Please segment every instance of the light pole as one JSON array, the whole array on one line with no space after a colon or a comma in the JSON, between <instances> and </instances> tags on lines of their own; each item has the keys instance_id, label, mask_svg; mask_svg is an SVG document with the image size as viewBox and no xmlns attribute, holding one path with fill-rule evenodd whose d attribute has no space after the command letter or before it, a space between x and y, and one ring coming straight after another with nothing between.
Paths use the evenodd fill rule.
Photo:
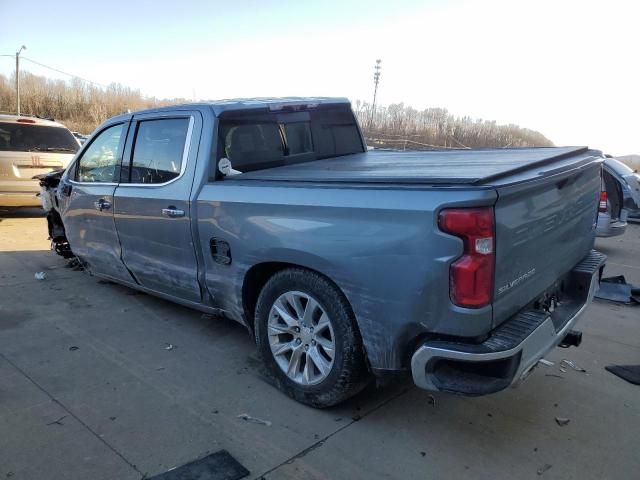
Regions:
<instances>
[{"instance_id":1,"label":"light pole","mask_svg":"<svg viewBox=\"0 0 640 480\"><path fill-rule=\"evenodd\" d=\"M379 82L381 65L381 59L377 59L376 64L374 68L374 93L372 107L372 111L369 124L369 128L373 127L372 126L375 113L376 104L377 90Z\"/></svg>"},{"instance_id":2,"label":"light pole","mask_svg":"<svg viewBox=\"0 0 640 480\"><path fill-rule=\"evenodd\" d=\"M27 48L25 45L22 45L20 49L16 53L16 85L17 107L17 114L20 115L20 93L19 70L19 61L20 53Z\"/></svg>"}]
</instances>

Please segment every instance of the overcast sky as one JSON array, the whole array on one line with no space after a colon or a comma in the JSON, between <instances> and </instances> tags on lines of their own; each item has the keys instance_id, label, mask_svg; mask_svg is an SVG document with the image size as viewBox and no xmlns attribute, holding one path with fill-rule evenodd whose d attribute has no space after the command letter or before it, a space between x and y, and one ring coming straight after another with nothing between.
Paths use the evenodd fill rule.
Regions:
<instances>
[{"instance_id":1,"label":"overcast sky","mask_svg":"<svg viewBox=\"0 0 640 480\"><path fill-rule=\"evenodd\" d=\"M378 99L381 104L403 102L416 108L445 107L454 114L494 120L539 130L558 145L588 145L616 155L640 152L640 1L586 0L376 1L325 0L317 2L291 1L153 1L65 2L0 0L0 54L12 54L23 44L27 45L26 57L103 84L115 82L134 87L151 96L211 99L247 96L314 95L340 96L371 101L373 66L377 57L383 60ZM56 78L66 77L24 61L23 69ZM0 56L0 73L10 75L14 67L14 58Z\"/></svg>"}]
</instances>

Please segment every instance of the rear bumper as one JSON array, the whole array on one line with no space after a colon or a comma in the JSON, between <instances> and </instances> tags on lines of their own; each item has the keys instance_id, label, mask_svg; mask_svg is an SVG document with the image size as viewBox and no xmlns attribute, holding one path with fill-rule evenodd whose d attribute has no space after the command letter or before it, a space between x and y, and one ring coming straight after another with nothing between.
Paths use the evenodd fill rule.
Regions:
<instances>
[{"instance_id":1,"label":"rear bumper","mask_svg":"<svg viewBox=\"0 0 640 480\"><path fill-rule=\"evenodd\" d=\"M0 192L0 206L5 207L37 206L41 206L41 202L35 194L39 192L37 190L33 192L7 192L9 193Z\"/></svg>"},{"instance_id":2,"label":"rear bumper","mask_svg":"<svg viewBox=\"0 0 640 480\"><path fill-rule=\"evenodd\" d=\"M0 206L10 207L31 206L39 206L41 203L36 194L40 192L39 182L31 179L21 179L15 180L0 180Z\"/></svg>"},{"instance_id":3,"label":"rear bumper","mask_svg":"<svg viewBox=\"0 0 640 480\"><path fill-rule=\"evenodd\" d=\"M411 362L413 380L418 387L429 390L444 391L468 395L481 395L494 393L523 380L549 351L560 344L584 312L595 295L606 256L594 250L569 273L570 284L568 295L552 313L539 310L523 310L493 331L487 340L479 344L433 341L421 345L414 353Z\"/></svg>"}]
</instances>

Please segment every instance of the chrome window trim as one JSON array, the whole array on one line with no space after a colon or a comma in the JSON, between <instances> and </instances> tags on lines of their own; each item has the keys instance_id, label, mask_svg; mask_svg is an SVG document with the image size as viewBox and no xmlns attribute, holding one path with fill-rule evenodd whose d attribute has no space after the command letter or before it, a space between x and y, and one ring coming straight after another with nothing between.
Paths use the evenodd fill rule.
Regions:
<instances>
[{"instance_id":1,"label":"chrome window trim","mask_svg":"<svg viewBox=\"0 0 640 480\"><path fill-rule=\"evenodd\" d=\"M74 185L95 186L115 186L119 185L118 183L110 182L80 182L73 180L69 180L69 183Z\"/></svg>"},{"instance_id":2,"label":"chrome window trim","mask_svg":"<svg viewBox=\"0 0 640 480\"><path fill-rule=\"evenodd\" d=\"M178 176L166 182L162 183L118 183L118 187L148 187L150 188L166 186L180 179L185 173L192 140L193 129L195 120L193 115L189 115L189 124L182 156L181 169ZM178 115L174 117L168 117L150 118L138 121L138 124L144 121L164 120L168 120L176 118L187 118L187 116L180 116ZM132 155L135 151L135 140L132 146Z\"/></svg>"}]
</instances>

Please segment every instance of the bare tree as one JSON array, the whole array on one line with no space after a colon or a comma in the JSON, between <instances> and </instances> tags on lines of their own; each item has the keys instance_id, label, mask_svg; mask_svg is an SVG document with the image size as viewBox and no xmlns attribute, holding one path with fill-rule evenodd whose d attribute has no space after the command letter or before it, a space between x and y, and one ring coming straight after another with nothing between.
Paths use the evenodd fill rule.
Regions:
<instances>
[{"instance_id":1,"label":"bare tree","mask_svg":"<svg viewBox=\"0 0 640 480\"><path fill-rule=\"evenodd\" d=\"M370 123L370 105L357 99L354 105L354 111L362 126L369 145L382 148L420 149L449 148L519 147L552 146L552 142L541 133L514 125L499 125L494 121L475 119L467 116L457 117L442 108L429 108L419 111L402 103L376 107L375 115Z\"/></svg>"},{"instance_id":2,"label":"bare tree","mask_svg":"<svg viewBox=\"0 0 640 480\"><path fill-rule=\"evenodd\" d=\"M442 108L429 108L419 111L402 103L376 107L373 113L371 104L357 100L352 105L370 145L378 147L408 149L499 147L551 146L551 142L540 133L514 125L499 125L494 121L475 119L467 116L457 117ZM144 97L139 90L133 89L114 83L105 88L98 87L76 78L68 82L50 79L23 71L21 75L21 103L24 112L56 118L73 130L88 133L107 118L127 111L187 102L183 99L158 99ZM15 102L14 79L0 75L0 110L12 112Z\"/></svg>"},{"instance_id":3,"label":"bare tree","mask_svg":"<svg viewBox=\"0 0 640 480\"><path fill-rule=\"evenodd\" d=\"M76 78L68 82L37 76L22 70L21 75L21 102L23 112L54 118L66 124L69 128L88 134L98 125L106 119L129 110L135 110L177 103L185 103L184 99L161 100L143 97L140 91L117 84L112 84L105 88L100 88ZM15 103L15 79L0 75L0 111L13 111Z\"/></svg>"}]
</instances>

